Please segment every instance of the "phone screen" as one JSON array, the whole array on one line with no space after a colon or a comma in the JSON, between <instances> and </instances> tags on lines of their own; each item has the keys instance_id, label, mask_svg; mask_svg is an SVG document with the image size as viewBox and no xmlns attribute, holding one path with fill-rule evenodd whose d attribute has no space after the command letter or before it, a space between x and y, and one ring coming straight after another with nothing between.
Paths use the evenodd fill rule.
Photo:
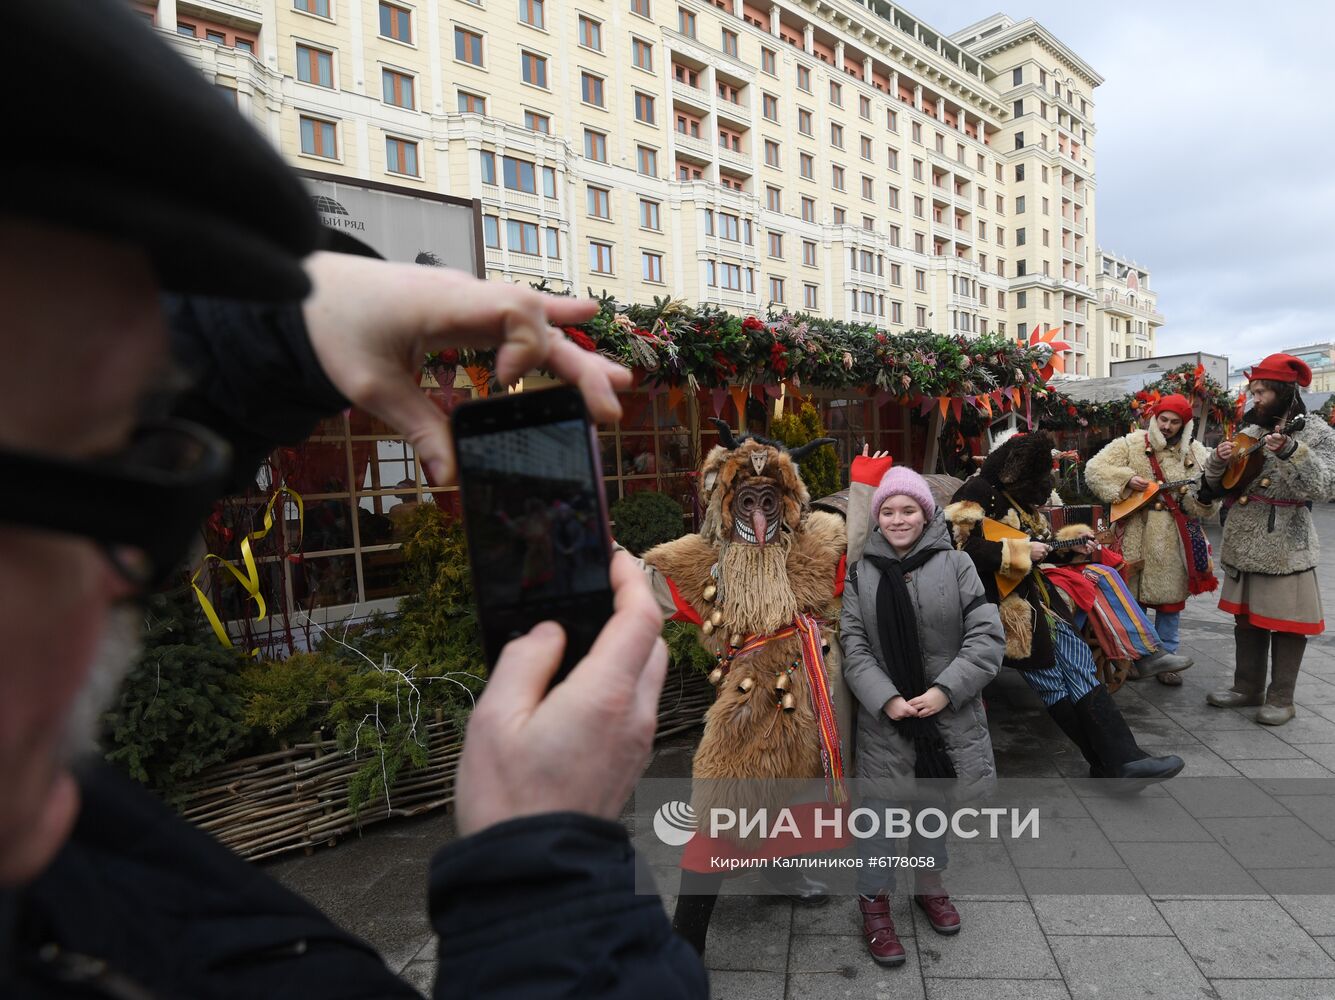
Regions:
<instances>
[{"instance_id":1,"label":"phone screen","mask_svg":"<svg viewBox=\"0 0 1335 1000\"><path fill-rule=\"evenodd\" d=\"M559 621L566 633L567 645L558 680L586 653L611 614L610 547L602 479L593 430L576 390L565 388L518 394L461 407L455 414L455 445L459 468L459 482L484 649L491 668L505 643L545 620Z\"/></svg>"}]
</instances>

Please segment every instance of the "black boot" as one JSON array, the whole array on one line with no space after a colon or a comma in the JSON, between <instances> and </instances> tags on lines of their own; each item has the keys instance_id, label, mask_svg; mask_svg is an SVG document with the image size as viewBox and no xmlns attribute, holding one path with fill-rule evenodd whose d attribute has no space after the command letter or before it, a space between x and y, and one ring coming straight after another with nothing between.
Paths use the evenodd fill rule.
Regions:
<instances>
[{"instance_id":1,"label":"black boot","mask_svg":"<svg viewBox=\"0 0 1335 1000\"><path fill-rule=\"evenodd\" d=\"M1104 686L1099 685L1075 703L1074 707L1085 733L1101 763L1101 771L1091 776L1117 779L1116 791L1126 793L1138 792L1149 784L1165 780L1178 774L1186 765L1179 756L1151 757L1137 745L1134 736L1118 708Z\"/></svg>"},{"instance_id":2,"label":"black boot","mask_svg":"<svg viewBox=\"0 0 1335 1000\"><path fill-rule=\"evenodd\" d=\"M674 931L684 938L698 953L703 956L710 921L724 877L721 873L699 873L683 870L678 898L672 924Z\"/></svg>"},{"instance_id":3,"label":"black boot","mask_svg":"<svg viewBox=\"0 0 1335 1000\"><path fill-rule=\"evenodd\" d=\"M1064 698L1047 708L1049 714L1063 732L1077 747L1090 766L1092 777L1101 769L1101 763L1081 724L1073 702L1068 698Z\"/></svg>"}]
</instances>

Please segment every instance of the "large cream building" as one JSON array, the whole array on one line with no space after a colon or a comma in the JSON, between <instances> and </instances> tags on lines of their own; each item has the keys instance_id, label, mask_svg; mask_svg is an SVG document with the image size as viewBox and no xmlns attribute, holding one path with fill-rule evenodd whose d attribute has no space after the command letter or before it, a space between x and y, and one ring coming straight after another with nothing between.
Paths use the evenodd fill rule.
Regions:
<instances>
[{"instance_id":1,"label":"large cream building","mask_svg":"<svg viewBox=\"0 0 1335 1000\"><path fill-rule=\"evenodd\" d=\"M1072 347L1066 370L1075 375L1106 374L1108 361L1142 345L1122 339L1117 354L1100 342L1101 264L1096 252L1094 91L1103 78L1039 23L996 15L949 36L882 0L573 0L136 0L136 6L300 167L367 181L481 200L487 274L495 278L609 292L624 302L668 295L739 310L778 307L895 329L1017 333L1059 326Z\"/></svg>"},{"instance_id":2,"label":"large cream building","mask_svg":"<svg viewBox=\"0 0 1335 1000\"><path fill-rule=\"evenodd\" d=\"M1158 310L1156 293L1151 289L1149 270L1134 261L1102 248L1096 248L1097 270L1095 274L1096 326L1093 339L1096 346L1095 364L1099 370L1106 372L1110 362L1154 357L1157 331L1164 325L1165 318Z\"/></svg>"}]
</instances>

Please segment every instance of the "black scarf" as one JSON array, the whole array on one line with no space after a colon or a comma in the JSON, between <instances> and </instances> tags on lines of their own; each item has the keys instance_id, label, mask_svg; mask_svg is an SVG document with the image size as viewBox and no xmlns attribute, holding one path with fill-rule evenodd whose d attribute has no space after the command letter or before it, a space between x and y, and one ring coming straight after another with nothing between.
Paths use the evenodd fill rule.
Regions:
<instances>
[{"instance_id":1,"label":"black scarf","mask_svg":"<svg viewBox=\"0 0 1335 1000\"><path fill-rule=\"evenodd\" d=\"M881 572L881 581L876 597L877 626L885 669L902 697L908 700L923 694L928 688L918 634L915 609L904 577L923 565L936 554L936 549L927 549L913 554L903 560L864 554L863 558ZM915 777L922 779L955 779L956 773L938 728L936 715L926 718L909 717L892 723L913 742L916 760Z\"/></svg>"}]
</instances>

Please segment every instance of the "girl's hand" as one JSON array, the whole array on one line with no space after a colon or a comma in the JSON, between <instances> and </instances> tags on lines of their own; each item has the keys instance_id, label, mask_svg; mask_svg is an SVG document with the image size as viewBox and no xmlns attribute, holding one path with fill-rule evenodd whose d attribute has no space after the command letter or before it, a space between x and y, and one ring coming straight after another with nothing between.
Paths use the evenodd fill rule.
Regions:
<instances>
[{"instance_id":1,"label":"girl's hand","mask_svg":"<svg viewBox=\"0 0 1335 1000\"><path fill-rule=\"evenodd\" d=\"M878 451L874 453L870 453L869 443L864 441L861 453L862 457L869 457L875 459L879 459L887 457L891 454L887 451Z\"/></svg>"},{"instance_id":2,"label":"girl's hand","mask_svg":"<svg viewBox=\"0 0 1335 1000\"><path fill-rule=\"evenodd\" d=\"M885 713L892 721L899 721L905 718L919 716L918 710L901 696L896 696L887 702L884 708Z\"/></svg>"},{"instance_id":3,"label":"girl's hand","mask_svg":"<svg viewBox=\"0 0 1335 1000\"><path fill-rule=\"evenodd\" d=\"M914 710L914 714L921 719L936 715L950 703L946 694L940 687L933 686L921 695L907 702L908 707Z\"/></svg>"}]
</instances>

